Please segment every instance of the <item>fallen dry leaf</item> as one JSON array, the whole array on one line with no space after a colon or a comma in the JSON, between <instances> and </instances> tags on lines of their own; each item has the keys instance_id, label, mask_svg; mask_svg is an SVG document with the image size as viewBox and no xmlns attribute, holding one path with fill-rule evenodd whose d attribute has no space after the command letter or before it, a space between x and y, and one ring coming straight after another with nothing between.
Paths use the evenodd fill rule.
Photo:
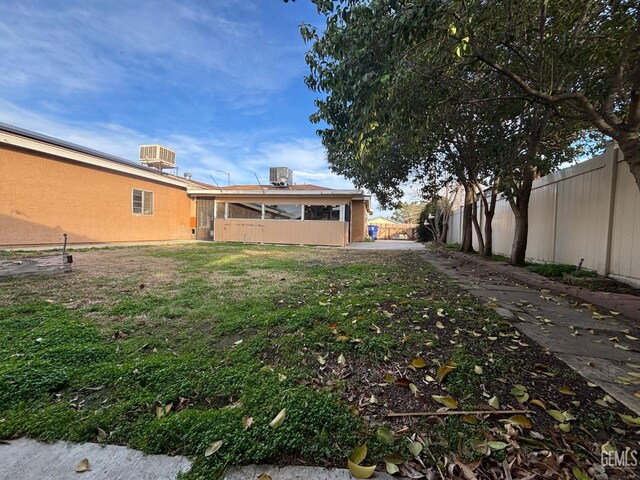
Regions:
<instances>
[{"instance_id":1,"label":"fallen dry leaf","mask_svg":"<svg viewBox=\"0 0 640 480\"><path fill-rule=\"evenodd\" d=\"M445 377L455 369L455 363L451 361L449 361L444 365L440 366L437 372L436 379L437 383L442 383Z\"/></svg>"},{"instance_id":2,"label":"fallen dry leaf","mask_svg":"<svg viewBox=\"0 0 640 480\"><path fill-rule=\"evenodd\" d=\"M393 475L398 472L400 471L399 467L395 464L390 462L386 462L385 460L385 468L388 474Z\"/></svg>"},{"instance_id":3,"label":"fallen dry leaf","mask_svg":"<svg viewBox=\"0 0 640 480\"><path fill-rule=\"evenodd\" d=\"M427 363L425 359L421 357L417 357L419 358L414 358L410 364L416 368L423 368L427 366Z\"/></svg>"},{"instance_id":4,"label":"fallen dry leaf","mask_svg":"<svg viewBox=\"0 0 640 480\"><path fill-rule=\"evenodd\" d=\"M218 451L221 447L223 443L222 439L217 441L214 441L206 450L204 454L205 457L208 457L212 455Z\"/></svg>"},{"instance_id":5,"label":"fallen dry leaf","mask_svg":"<svg viewBox=\"0 0 640 480\"><path fill-rule=\"evenodd\" d=\"M75 468L75 472L80 473L85 472L89 470L89 461L86 457L85 459L83 459L77 464Z\"/></svg>"},{"instance_id":6,"label":"fallen dry leaf","mask_svg":"<svg viewBox=\"0 0 640 480\"><path fill-rule=\"evenodd\" d=\"M530 419L527 416L519 414L517 414L512 416L505 420L503 421L511 424L520 426L528 429L532 428L532 424Z\"/></svg>"},{"instance_id":7,"label":"fallen dry leaf","mask_svg":"<svg viewBox=\"0 0 640 480\"><path fill-rule=\"evenodd\" d=\"M253 417L247 416L243 416L242 421L244 431L245 430L246 430L252 425L253 421Z\"/></svg>"},{"instance_id":8,"label":"fallen dry leaf","mask_svg":"<svg viewBox=\"0 0 640 480\"><path fill-rule=\"evenodd\" d=\"M366 479L370 478L373 474L375 470L376 466L375 465L371 466L364 466L356 464L349 459L348 462L348 468L350 472L355 478L362 479Z\"/></svg>"},{"instance_id":9,"label":"fallen dry leaf","mask_svg":"<svg viewBox=\"0 0 640 480\"><path fill-rule=\"evenodd\" d=\"M557 421L561 423L565 422L566 418L564 414L558 410L552 409L551 410L547 410L547 413L551 416Z\"/></svg>"},{"instance_id":10,"label":"fallen dry leaf","mask_svg":"<svg viewBox=\"0 0 640 480\"><path fill-rule=\"evenodd\" d=\"M377 437L379 441L383 444L388 445L392 445L394 442L394 438L392 433L387 427L381 426L377 428ZM357 462L355 463L359 463L361 462Z\"/></svg>"},{"instance_id":11,"label":"fallen dry leaf","mask_svg":"<svg viewBox=\"0 0 640 480\"><path fill-rule=\"evenodd\" d=\"M365 444L357 446L356 446L352 452L350 459L353 463L358 464L360 464L366 458L367 454L367 448Z\"/></svg>"},{"instance_id":12,"label":"fallen dry leaf","mask_svg":"<svg viewBox=\"0 0 640 480\"><path fill-rule=\"evenodd\" d=\"M431 395L434 401L435 401L447 407L452 409L456 409L458 406L458 402L453 398L449 396Z\"/></svg>"},{"instance_id":13,"label":"fallen dry leaf","mask_svg":"<svg viewBox=\"0 0 640 480\"><path fill-rule=\"evenodd\" d=\"M409 387L412 382L407 378L401 377L403 378L400 378L396 379L394 383L399 386L406 387L404 388L409 388Z\"/></svg>"},{"instance_id":14,"label":"fallen dry leaf","mask_svg":"<svg viewBox=\"0 0 640 480\"><path fill-rule=\"evenodd\" d=\"M572 389L569 387L564 386L559 388L558 387L558 391L563 394L566 395L576 395L576 392Z\"/></svg>"},{"instance_id":15,"label":"fallen dry leaf","mask_svg":"<svg viewBox=\"0 0 640 480\"><path fill-rule=\"evenodd\" d=\"M423 447L421 443L416 441L412 441L407 447L410 452L413 456L417 458L420 454L423 448Z\"/></svg>"},{"instance_id":16,"label":"fallen dry leaf","mask_svg":"<svg viewBox=\"0 0 640 480\"><path fill-rule=\"evenodd\" d=\"M280 426L281 426L285 419L286 415L286 408L283 408L274 419L270 422L269 426L274 429L279 427Z\"/></svg>"}]
</instances>

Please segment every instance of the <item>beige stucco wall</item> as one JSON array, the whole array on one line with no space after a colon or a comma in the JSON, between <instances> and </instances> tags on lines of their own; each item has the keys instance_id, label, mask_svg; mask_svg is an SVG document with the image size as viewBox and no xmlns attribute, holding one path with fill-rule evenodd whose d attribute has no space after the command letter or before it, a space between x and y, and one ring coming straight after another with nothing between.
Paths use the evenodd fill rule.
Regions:
<instances>
[{"instance_id":1,"label":"beige stucco wall","mask_svg":"<svg viewBox=\"0 0 640 480\"><path fill-rule=\"evenodd\" d=\"M348 239L348 222L328 221L273 220L235 219L217 219L215 223L214 236L215 241L222 241L252 243L263 243L311 245L346 246Z\"/></svg>"},{"instance_id":2,"label":"beige stucco wall","mask_svg":"<svg viewBox=\"0 0 640 480\"><path fill-rule=\"evenodd\" d=\"M191 203L185 189L127 175L79 164L56 157L0 144L0 246L61 244L63 231L69 234L69 243L169 240L191 239L190 219ZM150 216L139 216L132 213L131 197L133 188L154 191L154 214Z\"/></svg>"}]
</instances>

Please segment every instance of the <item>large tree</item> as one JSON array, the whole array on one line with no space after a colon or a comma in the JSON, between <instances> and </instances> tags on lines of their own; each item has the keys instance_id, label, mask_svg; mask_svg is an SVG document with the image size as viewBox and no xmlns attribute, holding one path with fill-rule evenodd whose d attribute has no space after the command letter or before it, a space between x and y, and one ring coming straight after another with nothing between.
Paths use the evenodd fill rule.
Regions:
<instances>
[{"instance_id":1,"label":"large tree","mask_svg":"<svg viewBox=\"0 0 640 480\"><path fill-rule=\"evenodd\" d=\"M451 16L450 35L458 42L457 49L458 53L476 57L519 88L520 94L552 109L562 117L581 121L616 141L640 189L640 5L637 0L501 0L491 1L469 0L462 2L451 2L446 15Z\"/></svg>"},{"instance_id":2,"label":"large tree","mask_svg":"<svg viewBox=\"0 0 640 480\"><path fill-rule=\"evenodd\" d=\"M391 0L331 2L316 0L319 10L326 15L326 28L321 36L309 27L303 27L303 36L313 44L306 58L312 72L307 78L308 86L327 95L316 102L318 111L311 119L329 124L319 132L328 151L329 162L334 170L353 179L357 185L369 188L383 204L396 198L400 192L399 185L411 177L421 181L446 178L449 173L467 190L463 250L471 250L472 204L481 179L490 179L491 195L482 203L490 221L495 205L498 180L511 202L516 218L516 235L512 252L512 263L524 263L528 225L527 214L532 182L536 175L547 173L560 152L566 151L576 126L553 118L552 107L534 103L515 94L512 84L488 76L489 69L458 45L456 56L450 40L457 34L450 24L453 13L448 4Z\"/></svg>"}]
</instances>

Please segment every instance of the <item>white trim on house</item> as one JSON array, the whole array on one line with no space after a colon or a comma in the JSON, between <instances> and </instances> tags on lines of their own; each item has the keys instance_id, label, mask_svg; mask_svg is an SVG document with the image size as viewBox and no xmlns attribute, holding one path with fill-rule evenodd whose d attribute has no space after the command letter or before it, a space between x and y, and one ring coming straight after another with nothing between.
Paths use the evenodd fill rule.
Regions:
<instances>
[{"instance_id":1,"label":"white trim on house","mask_svg":"<svg viewBox=\"0 0 640 480\"><path fill-rule=\"evenodd\" d=\"M175 180L160 173L149 171L144 167L131 166L77 151L56 145L0 130L0 143L46 154L55 156L65 160L70 160L116 172L123 173L147 179L161 183L187 188L184 181ZM210 190L204 190L210 193Z\"/></svg>"},{"instance_id":2,"label":"white trim on house","mask_svg":"<svg viewBox=\"0 0 640 480\"><path fill-rule=\"evenodd\" d=\"M213 195L217 197L228 196L261 196L263 195L272 196L349 196L356 200L368 200L370 197L363 194L362 190L336 190L332 189L320 190L284 190L276 189L254 190L237 190L193 189L187 189L187 193L194 196Z\"/></svg>"}]
</instances>

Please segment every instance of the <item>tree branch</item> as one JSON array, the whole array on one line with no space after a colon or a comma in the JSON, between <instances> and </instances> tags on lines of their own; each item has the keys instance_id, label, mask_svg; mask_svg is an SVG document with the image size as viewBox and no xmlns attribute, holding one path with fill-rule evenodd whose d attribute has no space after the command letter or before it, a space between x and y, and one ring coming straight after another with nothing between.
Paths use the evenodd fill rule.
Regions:
<instances>
[{"instance_id":1,"label":"tree branch","mask_svg":"<svg viewBox=\"0 0 640 480\"><path fill-rule=\"evenodd\" d=\"M639 42L640 36L640 24L629 39L629 41L620 54L611 82L611 88L605 100L602 114L608 122L619 126L622 122L615 113L614 109L615 101L621 91L623 82L625 69L633 51ZM634 91L640 87L640 81L636 76L634 87L631 92L632 98L632 105L634 101ZM629 121L634 115L634 110L632 106L629 112ZM637 97L636 99L636 110L637 108ZM640 71L635 71L637 75Z\"/></svg>"},{"instance_id":2,"label":"tree branch","mask_svg":"<svg viewBox=\"0 0 640 480\"><path fill-rule=\"evenodd\" d=\"M529 95L542 101L549 104L564 102L576 110L584 114L581 118L594 124L595 127L603 133L613 138L619 137L619 131L607 122L597 111L593 105L585 96L582 92L570 92L554 95L550 95L533 88L517 74L497 62L483 51L477 44L473 35L471 33L469 41L475 55L497 72L511 80ZM571 104L572 100L576 105Z\"/></svg>"}]
</instances>

